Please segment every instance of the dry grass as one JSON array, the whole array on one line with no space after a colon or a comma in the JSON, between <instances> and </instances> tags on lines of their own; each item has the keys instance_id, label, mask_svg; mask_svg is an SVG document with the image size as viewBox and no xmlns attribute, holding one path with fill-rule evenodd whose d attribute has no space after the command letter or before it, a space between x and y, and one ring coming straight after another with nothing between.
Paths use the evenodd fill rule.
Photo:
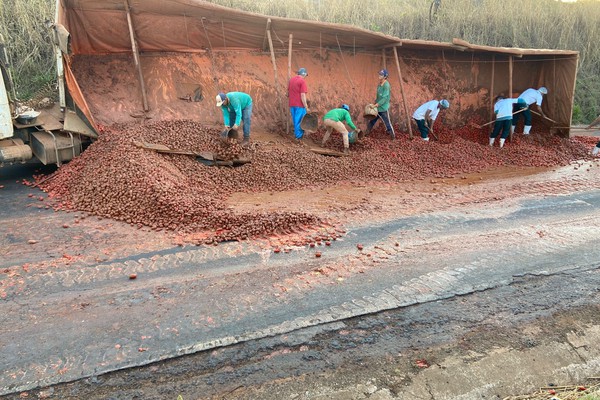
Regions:
<instances>
[{"instance_id":1,"label":"dry grass","mask_svg":"<svg viewBox=\"0 0 600 400\"><path fill-rule=\"evenodd\" d=\"M49 0L1 0L0 5L0 33L5 38L18 97L25 99L33 95L39 87L43 86L54 79L55 71L53 52L47 29L44 24L45 19L54 20L54 2Z\"/></svg>"},{"instance_id":2,"label":"dry grass","mask_svg":"<svg viewBox=\"0 0 600 400\"><path fill-rule=\"evenodd\" d=\"M546 400L550 399L561 400L600 400L600 384L596 383L593 383L589 385L574 385L562 386L542 387L537 391L530 394L505 397L503 400ZM590 381L598 382L598 378L590 378Z\"/></svg>"},{"instance_id":3,"label":"dry grass","mask_svg":"<svg viewBox=\"0 0 600 400\"><path fill-rule=\"evenodd\" d=\"M565 3L553 0L439 0L440 6L434 18L430 20L430 8L433 0L258 0L212 0L217 4L269 15L350 24L403 38L451 41L453 37L461 38L473 43L486 45L534 48L569 49L580 51L580 66L575 102L575 122L590 122L600 111L600 100L597 95L600 84L600 7L599 0L580 0L575 3ZM33 96L34 88L53 79L54 71L52 52L47 31L43 24L44 20L54 18L54 0L1 0L0 5L0 32L8 41L16 83L22 97Z\"/></svg>"}]
</instances>

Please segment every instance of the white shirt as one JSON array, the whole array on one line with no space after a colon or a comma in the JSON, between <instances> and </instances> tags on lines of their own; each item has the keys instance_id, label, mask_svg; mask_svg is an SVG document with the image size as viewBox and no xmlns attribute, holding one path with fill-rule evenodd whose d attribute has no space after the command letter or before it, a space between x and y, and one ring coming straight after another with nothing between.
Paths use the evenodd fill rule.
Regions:
<instances>
[{"instance_id":1,"label":"white shirt","mask_svg":"<svg viewBox=\"0 0 600 400\"><path fill-rule=\"evenodd\" d=\"M438 104L439 106L439 101L435 100L430 101L425 103L420 106L414 113L412 117L416 120L424 120L428 109L430 112L430 119L435 120L439 112Z\"/></svg>"},{"instance_id":2,"label":"white shirt","mask_svg":"<svg viewBox=\"0 0 600 400\"><path fill-rule=\"evenodd\" d=\"M530 88L521 93L520 97L518 98L525 100L526 104L529 105L536 104L541 107L543 97L541 93L536 89Z\"/></svg>"},{"instance_id":3,"label":"white shirt","mask_svg":"<svg viewBox=\"0 0 600 400\"><path fill-rule=\"evenodd\" d=\"M513 109L512 105L518 102L520 100L518 99L507 98L497 101L494 106L494 112L496 115L496 120L507 119L508 117L512 118Z\"/></svg>"}]
</instances>

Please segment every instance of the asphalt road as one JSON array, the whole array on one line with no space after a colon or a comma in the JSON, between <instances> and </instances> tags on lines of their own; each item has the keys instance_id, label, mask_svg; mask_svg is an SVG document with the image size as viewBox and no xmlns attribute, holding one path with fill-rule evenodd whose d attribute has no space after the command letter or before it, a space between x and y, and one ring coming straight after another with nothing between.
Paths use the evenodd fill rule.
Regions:
<instances>
[{"instance_id":1,"label":"asphalt road","mask_svg":"<svg viewBox=\"0 0 600 400\"><path fill-rule=\"evenodd\" d=\"M27 213L22 202L30 188L2 178L1 202L7 205L0 213L6 231L1 240L7 256L2 258L0 317L1 374L0 395L84 379L74 386L59 386L44 393L61 398L174 398L181 392L189 398L243 398L317 398L299 390L284 392L272 382L320 374L353 365L344 376L349 377L368 357L371 363L406 351L417 352L453 341L495 321L497 326L510 331L515 325L567 310L566 304L582 313L598 304L597 286L600 249L595 245L600 231L600 180L593 174L567 167L555 173L526 179L514 178L510 187L514 194L503 197L477 197L468 191L464 201L425 212L392 218L380 223L362 223L350 227L344 237L321 249L323 256L315 259L316 249L300 248L279 255L250 243L230 243L212 247L163 247L148 251L131 250L124 257L47 267L43 257L57 257L51 250L15 253L26 237L15 234L13 227L31 227L36 221L49 237L59 237L54 248L91 228L57 230L56 225L73 217L38 207ZM105 227L104 244L124 239ZM386 384L390 393L400 393L402 379ZM557 290L566 279L577 284L568 291Z\"/></svg>"}]
</instances>

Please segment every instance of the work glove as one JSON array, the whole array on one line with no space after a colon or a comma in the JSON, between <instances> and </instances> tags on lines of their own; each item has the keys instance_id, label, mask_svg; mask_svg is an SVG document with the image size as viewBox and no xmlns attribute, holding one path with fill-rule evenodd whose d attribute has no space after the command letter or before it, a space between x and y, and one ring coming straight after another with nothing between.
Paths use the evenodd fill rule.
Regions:
<instances>
[{"instance_id":1,"label":"work glove","mask_svg":"<svg viewBox=\"0 0 600 400\"><path fill-rule=\"evenodd\" d=\"M232 127L233 130L236 130L240 127L236 124L234 124Z\"/></svg>"}]
</instances>

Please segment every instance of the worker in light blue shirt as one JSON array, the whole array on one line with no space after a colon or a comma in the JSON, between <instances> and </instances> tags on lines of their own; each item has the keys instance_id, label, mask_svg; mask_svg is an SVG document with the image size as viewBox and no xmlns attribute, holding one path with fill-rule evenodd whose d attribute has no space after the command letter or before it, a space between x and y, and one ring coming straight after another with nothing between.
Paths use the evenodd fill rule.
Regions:
<instances>
[{"instance_id":1,"label":"worker in light blue shirt","mask_svg":"<svg viewBox=\"0 0 600 400\"><path fill-rule=\"evenodd\" d=\"M546 87L541 87L537 89L530 88L522 92L519 98L523 100L525 104L519 105L519 104L514 108L515 114L512 123L512 132L514 132L516 126L522 114L524 120L524 126L523 135L529 135L532 126L531 107L535 105L538 111L543 118L547 118L542 109L543 95L547 95L548 91ZM528 108L524 111L519 113L515 112L524 108Z\"/></svg>"},{"instance_id":2,"label":"worker in light blue shirt","mask_svg":"<svg viewBox=\"0 0 600 400\"><path fill-rule=\"evenodd\" d=\"M221 92L216 97L216 106L221 108L223 114L224 124L227 132L230 128L237 130L242 123L243 125L243 137L242 146L245 147L249 145L251 125L252 109L252 99L250 95L242 92L230 92L226 94Z\"/></svg>"},{"instance_id":3,"label":"worker in light blue shirt","mask_svg":"<svg viewBox=\"0 0 600 400\"><path fill-rule=\"evenodd\" d=\"M450 104L445 98L441 100L431 100L419 106L412 116L416 123L421 134L421 138L425 141L429 141L429 133L433 131L433 124L441 109L448 109Z\"/></svg>"},{"instance_id":4,"label":"worker in light blue shirt","mask_svg":"<svg viewBox=\"0 0 600 400\"><path fill-rule=\"evenodd\" d=\"M496 118L494 125L493 130L490 134L489 145L493 146L496 138L501 131L502 133L499 142L499 148L503 147L506 139L510 133L513 119L513 104L526 105L525 100L520 98L515 99L513 98L506 98L502 95L498 95L495 100L494 111Z\"/></svg>"}]
</instances>

